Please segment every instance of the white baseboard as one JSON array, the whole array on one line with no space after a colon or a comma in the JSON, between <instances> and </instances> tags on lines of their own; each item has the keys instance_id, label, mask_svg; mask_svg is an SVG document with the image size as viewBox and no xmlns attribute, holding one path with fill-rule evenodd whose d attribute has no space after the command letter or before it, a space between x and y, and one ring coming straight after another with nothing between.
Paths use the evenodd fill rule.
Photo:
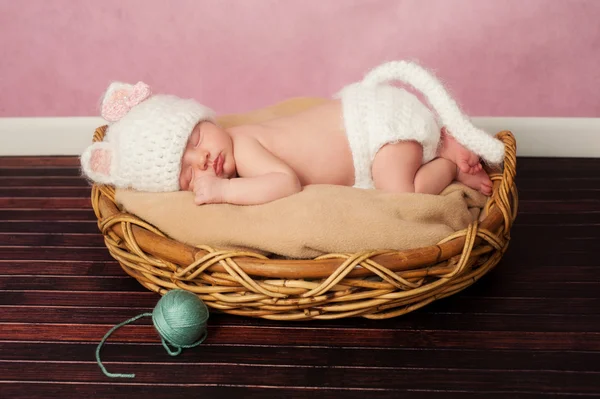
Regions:
<instances>
[{"instance_id":1,"label":"white baseboard","mask_svg":"<svg viewBox=\"0 0 600 399\"><path fill-rule=\"evenodd\" d=\"M600 157L600 118L545 118L523 117L473 117L472 120L475 125L491 133L496 133L503 130L510 130L515 136L517 143L517 155L537 157ZM18 118L0 118L0 156L30 156L79 155L90 144L94 130L105 123L101 117L20 117Z\"/></svg>"},{"instance_id":2,"label":"white baseboard","mask_svg":"<svg viewBox=\"0 0 600 399\"><path fill-rule=\"evenodd\" d=\"M11 118L0 118L0 156L28 156L79 155L91 143L94 132L96 128L107 123L100 117L15 117Z\"/></svg>"}]
</instances>

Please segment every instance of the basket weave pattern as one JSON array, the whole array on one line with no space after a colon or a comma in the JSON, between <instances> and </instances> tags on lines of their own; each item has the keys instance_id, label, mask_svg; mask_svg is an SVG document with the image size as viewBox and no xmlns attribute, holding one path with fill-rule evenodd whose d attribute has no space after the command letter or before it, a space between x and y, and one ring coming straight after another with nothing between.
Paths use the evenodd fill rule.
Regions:
<instances>
[{"instance_id":1,"label":"basket weave pattern","mask_svg":"<svg viewBox=\"0 0 600 399\"><path fill-rule=\"evenodd\" d=\"M257 253L220 250L205 246L192 247L171 239L156 228L133 215L119 210L115 202L115 192L112 186L92 185L92 205L108 250L127 273L148 289L162 295L172 289L184 289L197 294L209 307L231 314L281 320L329 319L359 316L372 319L381 319L399 316L420 308L436 300L456 293L471 285L495 266L500 260L509 245L511 227L517 213L518 196L514 181L516 169L516 144L512 132L504 131L495 136L505 144L506 150L503 171L489 174L494 184L493 193L485 206L486 217L449 236L434 246L402 251L379 250L354 253L331 253L313 259L301 260L271 259ZM103 141L106 125L96 130L93 141Z\"/></svg>"}]
</instances>

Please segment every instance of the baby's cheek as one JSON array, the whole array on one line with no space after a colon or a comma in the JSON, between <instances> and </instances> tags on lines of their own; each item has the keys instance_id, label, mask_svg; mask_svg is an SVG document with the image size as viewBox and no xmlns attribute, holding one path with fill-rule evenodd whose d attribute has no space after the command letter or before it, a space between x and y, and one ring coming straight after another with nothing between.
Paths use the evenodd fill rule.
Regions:
<instances>
[{"instance_id":1,"label":"baby's cheek","mask_svg":"<svg viewBox=\"0 0 600 399\"><path fill-rule=\"evenodd\" d=\"M189 191L189 182L186 178L186 173L183 169L179 175L179 179L180 191Z\"/></svg>"}]
</instances>

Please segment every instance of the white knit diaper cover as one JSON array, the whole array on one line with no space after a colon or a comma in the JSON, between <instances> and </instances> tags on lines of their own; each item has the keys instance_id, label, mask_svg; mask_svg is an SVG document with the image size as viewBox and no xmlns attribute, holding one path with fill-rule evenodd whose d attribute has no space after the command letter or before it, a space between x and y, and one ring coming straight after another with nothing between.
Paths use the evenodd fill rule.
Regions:
<instances>
[{"instance_id":1,"label":"white knit diaper cover","mask_svg":"<svg viewBox=\"0 0 600 399\"><path fill-rule=\"evenodd\" d=\"M342 104L345 131L347 136L352 154L355 173L355 180L354 187L367 189L374 188L371 167L376 154L385 144L408 140L418 141L423 147L423 164L435 158L440 136L440 128L437 123L434 114L411 93L403 89L389 85L367 86L357 83L345 87L339 94Z\"/></svg>"}]
</instances>

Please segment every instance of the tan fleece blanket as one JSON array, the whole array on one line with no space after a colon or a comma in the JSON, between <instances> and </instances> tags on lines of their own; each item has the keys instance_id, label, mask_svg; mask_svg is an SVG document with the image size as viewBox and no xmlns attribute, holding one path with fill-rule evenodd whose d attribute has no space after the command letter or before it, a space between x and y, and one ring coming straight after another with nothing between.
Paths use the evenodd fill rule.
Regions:
<instances>
[{"instance_id":1,"label":"tan fleece blanket","mask_svg":"<svg viewBox=\"0 0 600 399\"><path fill-rule=\"evenodd\" d=\"M116 190L116 201L125 210L152 224L173 239L192 245L209 245L216 248L245 249L293 258L312 258L325 253L352 252L374 249L402 250L433 245L454 232L462 229L479 216L487 198L481 194L461 184L456 183L449 186L439 195L415 194L392 194L349 187L328 185L313 185L305 187L300 193L266 204L250 206L219 204L195 206L192 192L154 193L145 193L128 190Z\"/></svg>"}]
</instances>

